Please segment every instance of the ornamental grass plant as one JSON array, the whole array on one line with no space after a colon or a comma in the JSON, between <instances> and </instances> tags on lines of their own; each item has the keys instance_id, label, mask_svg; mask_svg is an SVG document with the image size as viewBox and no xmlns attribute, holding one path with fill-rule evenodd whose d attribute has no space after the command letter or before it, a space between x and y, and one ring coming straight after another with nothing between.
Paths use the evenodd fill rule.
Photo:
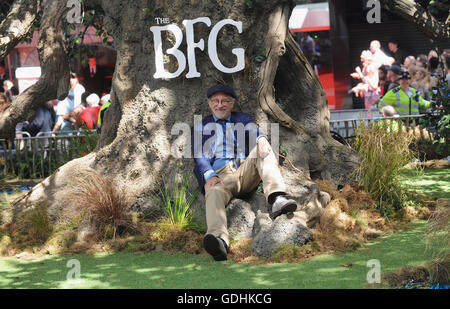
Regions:
<instances>
[{"instance_id":1,"label":"ornamental grass plant","mask_svg":"<svg viewBox=\"0 0 450 309\"><path fill-rule=\"evenodd\" d=\"M93 221L99 233L105 238L115 238L117 233L131 226L131 219L127 212L127 208L132 199L132 196L120 188L112 184L113 183L94 170L86 170L79 173L75 182L74 187L68 198L76 203L79 208L86 211L88 218Z\"/></svg>"},{"instance_id":2,"label":"ornamental grass plant","mask_svg":"<svg viewBox=\"0 0 450 309\"><path fill-rule=\"evenodd\" d=\"M197 190L191 193L189 189L189 182L190 184L189 176L181 176L177 173L175 173L173 181L170 185L163 179L157 182L158 189L153 195L153 199L162 209L165 215L165 222L169 224L178 226L183 228L187 228L195 230L202 230L203 228L193 221L194 212L191 207L199 192Z\"/></svg>"},{"instance_id":3,"label":"ornamental grass plant","mask_svg":"<svg viewBox=\"0 0 450 309\"><path fill-rule=\"evenodd\" d=\"M434 284L450 284L450 204L447 200L434 211L428 222L427 238L427 248L429 249L433 244L440 248L438 252L435 253L432 260L427 264L430 271L431 282Z\"/></svg>"},{"instance_id":4,"label":"ornamental grass plant","mask_svg":"<svg viewBox=\"0 0 450 309\"><path fill-rule=\"evenodd\" d=\"M413 137L402 130L393 130L387 125L382 122L382 125L366 126L362 121L357 129L354 146L362 158L362 162L357 172L366 192L370 194L373 200L377 202L377 207L381 214L386 217L390 216L393 209L397 210L402 208L407 196L407 191L401 184L398 177L401 170L405 165L414 159L414 154L409 146L411 144Z\"/></svg>"}]
</instances>

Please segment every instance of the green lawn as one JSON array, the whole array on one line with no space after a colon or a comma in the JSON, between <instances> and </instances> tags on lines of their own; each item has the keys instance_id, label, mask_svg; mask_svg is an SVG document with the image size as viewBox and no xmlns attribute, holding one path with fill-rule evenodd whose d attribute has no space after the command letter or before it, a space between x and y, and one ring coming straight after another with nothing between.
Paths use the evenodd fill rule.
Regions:
<instances>
[{"instance_id":1,"label":"green lawn","mask_svg":"<svg viewBox=\"0 0 450 309\"><path fill-rule=\"evenodd\" d=\"M403 184L407 186L409 190L428 195L434 197L446 199L450 199L450 168L443 168L441 169L426 169L422 172L418 172L413 170L403 170L400 179Z\"/></svg>"},{"instance_id":2,"label":"green lawn","mask_svg":"<svg viewBox=\"0 0 450 309\"><path fill-rule=\"evenodd\" d=\"M367 244L366 248L354 252L336 255L323 255L302 263L261 265L244 265L236 264L231 261L220 263L213 262L209 256L203 255L174 254L170 255L160 252L138 255L127 253L67 256L54 256L31 261L25 261L15 258L0 258L0 288L182 288L291 288L295 289L308 288L365 288L366 276L369 269L366 265L368 260L377 259L381 262L381 272L394 271L403 266L423 264L430 259L432 252L426 249L424 239L426 222L414 222L410 230L400 232ZM66 280L68 271L67 262L71 259L78 259L81 267L81 277L78 282ZM353 267L342 267L342 263L352 263Z\"/></svg>"},{"instance_id":3,"label":"green lawn","mask_svg":"<svg viewBox=\"0 0 450 309\"><path fill-rule=\"evenodd\" d=\"M433 253L431 249L427 250L424 239L426 232L426 221L411 222L411 229L388 236L366 244L365 248L349 253L334 255L320 255L306 262L291 264L249 265L236 264L232 261L220 263L214 262L211 257L203 255L175 254L171 255L157 251L139 255L128 253L64 256L50 256L36 260L28 261L16 258L0 258L0 288L201 288L290 288L294 289L307 288L364 288L366 284L366 276L369 269L366 265L370 259L379 259L382 272L396 271L399 267L421 265L429 261ZM449 198L450 186L449 169L440 169L436 170L426 170L420 175L409 170L403 173L402 180L411 190L441 198ZM67 274L70 269L66 263L73 258L79 260L81 268L81 278L77 281L66 281ZM354 265L348 268L340 265L349 263Z\"/></svg>"}]
</instances>

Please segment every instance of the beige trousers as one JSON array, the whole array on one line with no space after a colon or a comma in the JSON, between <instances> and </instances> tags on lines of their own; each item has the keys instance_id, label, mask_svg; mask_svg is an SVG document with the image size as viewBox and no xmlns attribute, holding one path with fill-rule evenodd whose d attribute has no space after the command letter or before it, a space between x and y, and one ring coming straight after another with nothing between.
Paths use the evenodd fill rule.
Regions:
<instances>
[{"instance_id":1,"label":"beige trousers","mask_svg":"<svg viewBox=\"0 0 450 309\"><path fill-rule=\"evenodd\" d=\"M256 189L260 181L263 180L263 190L267 201L270 194L277 192L285 192L286 188L280 172L276 158L272 150L266 158L262 159L257 156L257 146L252 151L249 156L240 166L237 170L231 162L216 172L225 185L223 186L219 184L211 188L207 191L205 196L206 202L206 217L208 230L207 233L221 238L229 245L229 236L227 228L227 221L225 209L232 197L236 197L247 194Z\"/></svg>"}]
</instances>

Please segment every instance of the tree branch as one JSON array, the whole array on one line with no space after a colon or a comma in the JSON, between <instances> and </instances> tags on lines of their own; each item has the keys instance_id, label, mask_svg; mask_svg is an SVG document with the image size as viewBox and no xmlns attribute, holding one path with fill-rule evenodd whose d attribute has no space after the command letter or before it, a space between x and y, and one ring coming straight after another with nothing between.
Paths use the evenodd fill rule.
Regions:
<instances>
[{"instance_id":1,"label":"tree branch","mask_svg":"<svg viewBox=\"0 0 450 309\"><path fill-rule=\"evenodd\" d=\"M35 114L37 108L44 105L48 101L56 98L61 99L66 98L69 87L69 66L67 56L67 44L64 35L64 25L62 19L67 14L66 1L52 0L44 0L45 2L41 25L39 31L38 50L41 67L41 76L39 81L19 95L3 112L0 116L0 138L13 138L15 134L15 127L17 123L31 119Z\"/></svg>"},{"instance_id":2,"label":"tree branch","mask_svg":"<svg viewBox=\"0 0 450 309\"><path fill-rule=\"evenodd\" d=\"M450 24L443 23L438 21L425 9L421 5L417 3L413 0L381 0L381 1L385 8L392 12L397 14L406 20L411 22L417 25L421 31L433 39L446 40L450 39Z\"/></svg>"},{"instance_id":3,"label":"tree branch","mask_svg":"<svg viewBox=\"0 0 450 309\"><path fill-rule=\"evenodd\" d=\"M291 10L289 5L283 4L285 5L278 5L269 17L269 25L265 43L267 60L262 64L260 72L260 82L258 94L258 99L262 109L269 115L278 121L284 126L292 129L297 132L302 132L300 125L280 108L275 101L273 89L273 85L281 56L286 52L285 42L288 29L288 23Z\"/></svg>"},{"instance_id":4,"label":"tree branch","mask_svg":"<svg viewBox=\"0 0 450 309\"><path fill-rule=\"evenodd\" d=\"M20 41L24 37L29 33L38 13L40 9L41 0L15 0L7 16L0 24L0 60L4 58Z\"/></svg>"}]
</instances>

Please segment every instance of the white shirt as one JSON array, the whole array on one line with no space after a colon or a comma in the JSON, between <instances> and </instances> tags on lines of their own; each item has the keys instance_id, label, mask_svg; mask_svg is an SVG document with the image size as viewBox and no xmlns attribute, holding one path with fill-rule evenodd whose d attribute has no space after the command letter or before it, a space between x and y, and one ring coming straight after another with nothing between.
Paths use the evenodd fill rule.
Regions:
<instances>
[{"instance_id":1,"label":"white shirt","mask_svg":"<svg viewBox=\"0 0 450 309\"><path fill-rule=\"evenodd\" d=\"M378 67L382 65L390 65L389 57L380 49L379 49L373 54L374 60L374 62L378 64L377 65Z\"/></svg>"},{"instance_id":2,"label":"white shirt","mask_svg":"<svg viewBox=\"0 0 450 309\"><path fill-rule=\"evenodd\" d=\"M81 102L81 95L85 92L85 88L80 84L78 83L75 87L73 91L74 91L74 107L77 107Z\"/></svg>"}]
</instances>

